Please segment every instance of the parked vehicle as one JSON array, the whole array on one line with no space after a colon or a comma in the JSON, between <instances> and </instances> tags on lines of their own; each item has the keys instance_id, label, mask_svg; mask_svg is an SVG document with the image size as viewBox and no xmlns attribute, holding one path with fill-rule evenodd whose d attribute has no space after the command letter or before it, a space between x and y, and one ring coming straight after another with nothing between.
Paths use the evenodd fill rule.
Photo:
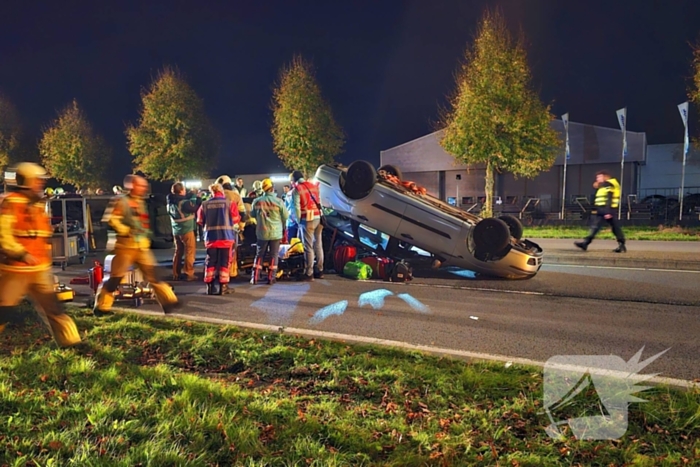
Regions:
<instances>
[{"instance_id":1,"label":"parked vehicle","mask_svg":"<svg viewBox=\"0 0 700 467\"><path fill-rule=\"evenodd\" d=\"M433 255L444 264L458 266L481 274L512 279L532 278L541 268L543 252L538 245L522 238L522 226L517 218L506 215L496 218L481 218L456 208L434 197L401 183L401 172L392 166L383 166L378 171L367 161L355 161L347 167L340 165L323 165L317 170L315 178L320 184L320 203L324 208L331 209L355 222L379 231L403 244L410 244Z\"/></svg>"}]
</instances>

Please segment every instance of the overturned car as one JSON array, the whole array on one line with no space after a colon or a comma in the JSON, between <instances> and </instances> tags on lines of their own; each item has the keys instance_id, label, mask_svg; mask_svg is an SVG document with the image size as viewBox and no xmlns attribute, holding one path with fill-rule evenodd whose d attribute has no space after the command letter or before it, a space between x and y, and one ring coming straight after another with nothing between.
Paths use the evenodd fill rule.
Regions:
<instances>
[{"instance_id":1,"label":"overturned car","mask_svg":"<svg viewBox=\"0 0 700 467\"><path fill-rule=\"evenodd\" d=\"M456 208L420 190L401 182L401 173L394 166L383 166L378 171L367 161L355 161L347 167L340 165L323 165L317 170L315 178L319 184L321 205L351 220L356 225L362 225L381 232L403 244L408 244L431 254L445 265L452 265L484 275L513 279L527 279L535 276L542 264L542 249L536 244L522 238L522 227L518 219L511 216L484 219Z\"/></svg>"}]
</instances>

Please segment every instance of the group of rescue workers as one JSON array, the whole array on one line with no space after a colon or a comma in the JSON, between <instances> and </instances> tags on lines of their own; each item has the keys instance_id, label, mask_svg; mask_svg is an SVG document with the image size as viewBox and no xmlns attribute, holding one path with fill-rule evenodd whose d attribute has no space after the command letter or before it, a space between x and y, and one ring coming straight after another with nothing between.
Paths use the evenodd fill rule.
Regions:
<instances>
[{"instance_id":1,"label":"group of rescue workers","mask_svg":"<svg viewBox=\"0 0 700 467\"><path fill-rule=\"evenodd\" d=\"M246 222L255 223L256 253L251 280L252 285L259 282L265 256L269 252L268 284L275 283L280 242L299 237L304 245L305 271L301 280L310 281L323 276L324 255L323 251L320 197L317 184L305 180L301 172L295 171L290 176L283 200L275 194L273 183L269 178L253 185L252 203L246 205L241 182L233 186L229 176L221 176L209 188L211 198L202 202L201 194L187 193L182 183L174 183L168 201L176 249L173 260L173 279L195 280L194 263L196 245L195 225L203 226L206 253L204 280L209 286L216 279L221 285L221 293L230 293L229 280L238 275L236 245ZM14 169L14 179L0 199L0 333L8 323L25 319L16 308L26 296L32 299L42 320L59 346L69 347L82 343L76 324L66 313L54 290L50 239L54 233L46 210L45 187L48 174L40 165L24 162ZM156 273L156 260L150 248L150 218L145 201L148 194L148 182L143 176L128 174L124 181L124 192L112 198L103 218L116 233L117 238L109 277L98 289L93 311L96 316L111 315L115 292L132 265L138 267L153 290L164 312L171 313L182 305L169 284L159 280ZM588 237L575 245L585 251L605 222L610 224L618 242L617 254L626 252L625 237L613 212L619 207L621 194L619 182L606 172L598 172L595 183L597 216Z\"/></svg>"},{"instance_id":2,"label":"group of rescue workers","mask_svg":"<svg viewBox=\"0 0 700 467\"><path fill-rule=\"evenodd\" d=\"M175 248L173 259L173 280L197 281L194 268L197 226L201 226L206 252L204 280L210 291L216 281L220 285L220 294L229 294L234 291L228 285L231 279L239 276L237 248L246 225L255 225L256 251L250 283L259 284L265 260L269 255L267 271L267 284L275 284L277 276L280 246L283 242L287 243L296 238L302 241L306 268L301 280L308 281L322 277L324 258L322 239L321 210L318 187L315 183L305 180L301 172L295 171L290 175L289 184L284 186L284 199L280 199L275 192L272 180L268 178L253 183L251 194L246 193L240 178L234 186L230 177L222 174L208 189L211 198L204 200L201 192L187 192L183 184L178 182L173 185L167 199L168 211L171 218ZM246 198L253 202L244 203Z\"/></svg>"}]
</instances>

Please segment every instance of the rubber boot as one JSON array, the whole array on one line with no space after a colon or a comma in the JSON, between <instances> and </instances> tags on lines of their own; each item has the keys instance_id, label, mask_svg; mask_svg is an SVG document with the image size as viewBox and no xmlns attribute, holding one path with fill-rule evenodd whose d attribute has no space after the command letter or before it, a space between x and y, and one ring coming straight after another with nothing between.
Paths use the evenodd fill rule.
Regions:
<instances>
[{"instance_id":1,"label":"rubber boot","mask_svg":"<svg viewBox=\"0 0 700 467\"><path fill-rule=\"evenodd\" d=\"M256 261L255 265L254 265L252 273L250 282L253 286L258 284L260 272L262 268L261 262L260 261Z\"/></svg>"},{"instance_id":2,"label":"rubber boot","mask_svg":"<svg viewBox=\"0 0 700 467\"><path fill-rule=\"evenodd\" d=\"M273 285L276 283L277 279L277 267L276 267L269 269L268 276L268 285Z\"/></svg>"},{"instance_id":3,"label":"rubber boot","mask_svg":"<svg viewBox=\"0 0 700 467\"><path fill-rule=\"evenodd\" d=\"M618 248L614 249L613 252L618 253L626 253L627 251L626 247L624 242L618 242Z\"/></svg>"}]
</instances>

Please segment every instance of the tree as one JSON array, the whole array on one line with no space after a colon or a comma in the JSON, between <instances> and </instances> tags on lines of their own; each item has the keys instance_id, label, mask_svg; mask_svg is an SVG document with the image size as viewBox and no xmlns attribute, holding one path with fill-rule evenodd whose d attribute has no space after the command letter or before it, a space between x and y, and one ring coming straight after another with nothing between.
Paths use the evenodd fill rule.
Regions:
<instances>
[{"instance_id":1,"label":"tree","mask_svg":"<svg viewBox=\"0 0 700 467\"><path fill-rule=\"evenodd\" d=\"M135 169L157 180L183 180L187 178L205 177L213 167L218 155L219 147L219 137L206 114L203 101L189 85L176 69L165 67L153 81L149 89L141 91L142 105L138 126L128 125L126 132L128 148L134 159Z\"/></svg>"},{"instance_id":2,"label":"tree","mask_svg":"<svg viewBox=\"0 0 700 467\"><path fill-rule=\"evenodd\" d=\"M272 102L273 120L271 131L273 139L273 149L288 169L301 171L305 176L310 176L319 165L332 162L336 156L342 152L344 143L344 133L333 117L330 105L323 99L320 88L316 81L311 64L299 56L295 56L290 64L281 69L279 80L274 89Z\"/></svg>"},{"instance_id":3,"label":"tree","mask_svg":"<svg viewBox=\"0 0 700 467\"><path fill-rule=\"evenodd\" d=\"M63 111L59 112L58 118L45 130L39 144L39 149L41 161L51 175L61 182L70 184L79 189L86 188L98 188L104 181L104 177L111 158L111 151L102 137L97 134L76 101L75 99Z\"/></svg>"},{"instance_id":4,"label":"tree","mask_svg":"<svg viewBox=\"0 0 700 467\"><path fill-rule=\"evenodd\" d=\"M530 178L551 167L562 144L556 131L549 127L553 117L549 107L543 104L531 87L531 75L522 38L516 41L509 32L501 13L487 11L481 21L475 41L465 52L465 62L456 76L456 89L450 103L450 108L442 114L444 131L440 145L460 162L470 164L486 164L485 185L486 202L482 211L482 217L492 217L494 171L506 170L516 175Z\"/></svg>"},{"instance_id":5,"label":"tree","mask_svg":"<svg viewBox=\"0 0 700 467\"><path fill-rule=\"evenodd\" d=\"M13 104L4 96L0 93L0 181L4 175L4 170L11 162L15 162L17 158L17 153L20 148L20 143L22 136L22 131L20 119L17 111Z\"/></svg>"}]
</instances>

